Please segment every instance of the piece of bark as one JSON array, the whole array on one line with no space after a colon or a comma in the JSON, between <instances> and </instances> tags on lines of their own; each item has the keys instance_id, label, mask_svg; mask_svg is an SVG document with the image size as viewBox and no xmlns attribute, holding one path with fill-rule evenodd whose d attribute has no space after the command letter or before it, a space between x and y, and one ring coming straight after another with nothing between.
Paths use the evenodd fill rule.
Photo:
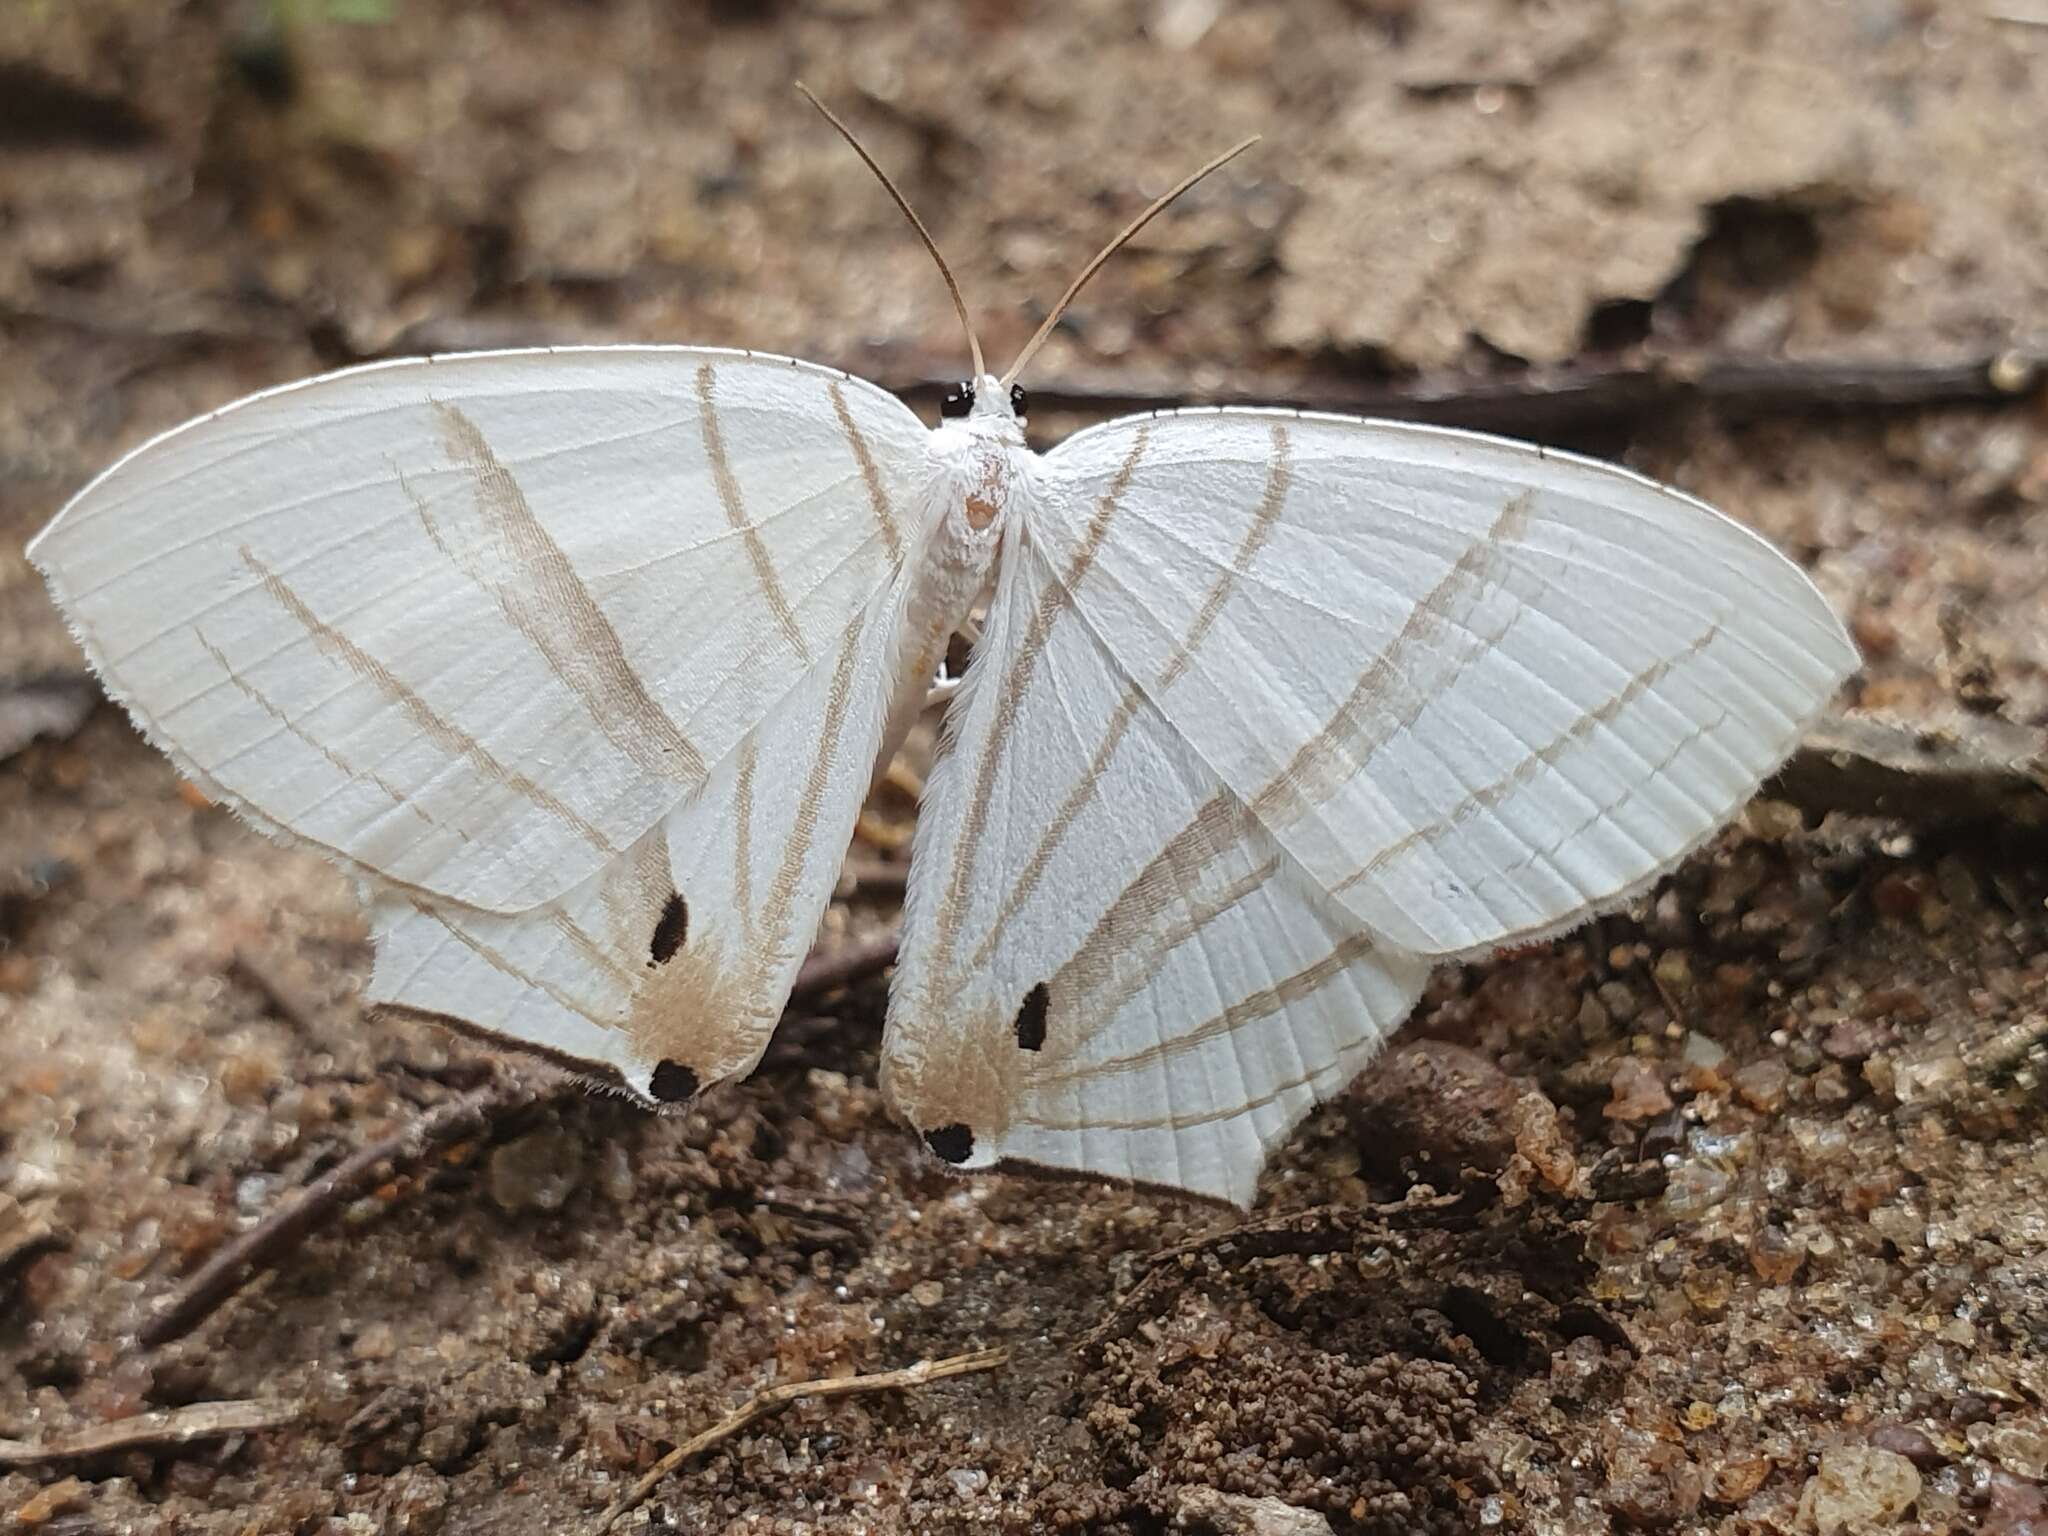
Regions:
<instances>
[{"instance_id":1,"label":"piece of bark","mask_svg":"<svg viewBox=\"0 0 2048 1536\"><path fill-rule=\"evenodd\" d=\"M2031 830L2048 827L2048 734L1996 718L1975 718L1929 731L1873 716L1833 714L1812 728L1799 749L1764 792L1820 814L1833 811L1895 818L1922 828L1996 822Z\"/></svg>"}]
</instances>

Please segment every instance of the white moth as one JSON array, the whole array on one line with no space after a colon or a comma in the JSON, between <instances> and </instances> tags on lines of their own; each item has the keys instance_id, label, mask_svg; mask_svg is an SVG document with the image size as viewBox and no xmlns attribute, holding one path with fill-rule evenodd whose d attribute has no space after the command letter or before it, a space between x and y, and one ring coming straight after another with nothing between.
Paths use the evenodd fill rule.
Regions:
<instances>
[{"instance_id":1,"label":"white moth","mask_svg":"<svg viewBox=\"0 0 2048 1536\"><path fill-rule=\"evenodd\" d=\"M196 784L271 832L321 849L359 879L377 940L370 999L565 1059L652 1103L676 1104L760 1059L831 894L863 797L919 712L950 638L977 606L987 612L920 814L881 1072L892 1106L950 1165L1034 1165L1249 1202L1264 1158L1314 1104L1345 1086L1411 1009L1433 964L1551 936L1641 892L1717 829L1785 757L1858 658L1809 580L1755 535L1690 498L1617 468L1471 433L1274 409L1178 410L1114 421L1035 453L1013 383L1059 311L1003 378L976 366L933 430L875 385L790 358L690 347L571 348L438 357L356 368L254 396L146 443L71 500L29 549L107 687Z\"/></svg>"}]
</instances>

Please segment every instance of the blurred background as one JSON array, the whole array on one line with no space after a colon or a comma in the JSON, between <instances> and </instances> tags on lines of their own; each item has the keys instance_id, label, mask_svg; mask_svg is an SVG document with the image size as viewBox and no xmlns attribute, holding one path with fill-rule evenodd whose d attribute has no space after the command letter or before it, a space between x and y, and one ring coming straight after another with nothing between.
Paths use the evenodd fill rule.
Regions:
<instances>
[{"instance_id":1,"label":"blurred background","mask_svg":"<svg viewBox=\"0 0 2048 1536\"><path fill-rule=\"evenodd\" d=\"M2039 793L2048 685L2048 7L2039 0L962 0L478 0L0 0L0 1520L49 1531L539 1531L588 1516L658 1455L758 1386L1009 1342L1017 1363L922 1395L803 1407L692 1465L651 1508L657 1529L1283 1531L1274 1498L1339 1530L2043 1529L2048 1235L2034 1071L2048 1013ZM1172 1289L1107 1345L1082 1345L1153 1253L1230 1218L1126 1191L933 1177L872 1088L877 987L795 1021L753 1087L660 1123L428 1030L367 1023L353 1000L368 954L352 898L326 865L265 845L188 790L98 697L20 547L89 475L152 433L260 387L359 361L421 351L573 341L687 341L790 353L870 376L926 411L967 364L938 276L883 191L791 86L800 77L849 121L932 227L1000 368L1099 244L1184 172L1248 133L1265 139L1154 222L1084 293L1029 375L1039 445L1104 412L1192 401L1283 401L1476 425L1622 458L1750 521L1811 570L1866 652L1823 753L1637 918L1439 981L1389 1066L1314 1119L1269 1177L1261 1217L1383 1200L1477 1167L1509 1191L1475 1226L1368 1241ZM137 1330L208 1255L338 1162L495 1071L525 1083L516 1105L421 1169L403 1166L186 1339L146 1347ZM228 1400L271 1404L275 1427L167 1449L145 1416ZM887 931L895 854L870 848L870 890L834 907L827 944ZM113 1424L132 1428L114 1450L14 1453Z\"/></svg>"}]
</instances>

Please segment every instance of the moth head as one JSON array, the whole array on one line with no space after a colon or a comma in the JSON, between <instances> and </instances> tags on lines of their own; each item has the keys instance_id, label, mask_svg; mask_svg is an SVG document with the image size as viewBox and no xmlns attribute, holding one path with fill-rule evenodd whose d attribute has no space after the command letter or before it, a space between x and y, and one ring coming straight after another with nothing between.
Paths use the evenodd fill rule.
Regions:
<instances>
[{"instance_id":1,"label":"moth head","mask_svg":"<svg viewBox=\"0 0 2048 1536\"><path fill-rule=\"evenodd\" d=\"M1021 424L1028 412L1028 395L1021 384L1006 384L985 372L977 379L962 381L947 387L941 398L940 411L942 420L961 420Z\"/></svg>"}]
</instances>

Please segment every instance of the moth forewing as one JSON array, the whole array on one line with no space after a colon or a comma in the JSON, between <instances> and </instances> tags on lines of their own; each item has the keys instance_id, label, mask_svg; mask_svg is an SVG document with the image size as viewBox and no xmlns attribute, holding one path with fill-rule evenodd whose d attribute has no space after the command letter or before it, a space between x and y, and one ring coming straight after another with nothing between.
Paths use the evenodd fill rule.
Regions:
<instances>
[{"instance_id":1,"label":"moth forewing","mask_svg":"<svg viewBox=\"0 0 2048 1536\"><path fill-rule=\"evenodd\" d=\"M1190 412L1092 429L1054 451L1046 467L1097 486L1131 478L1075 603L1097 632L1117 636L1120 653L1176 729L1324 890L1381 937L1422 954L1471 954L1556 931L1652 881L1721 824L1782 760L1857 662L1843 628L1804 574L1753 534L1694 500L1619 469L1473 434L1389 423L1259 412ZM1069 552L1088 542L1087 530L1051 524L1047 536Z\"/></svg>"},{"instance_id":2,"label":"moth forewing","mask_svg":"<svg viewBox=\"0 0 2048 1536\"><path fill-rule=\"evenodd\" d=\"M662 1063L680 1063L703 1084L752 1065L817 924L878 745L891 595L904 571L927 469L925 427L893 397L848 376L787 359L693 348L593 348L444 357L356 369L256 396L156 439L86 487L30 547L96 670L146 729L216 794L266 827L329 852L370 884L381 950L372 996L589 1063L652 1098Z\"/></svg>"}]
</instances>

